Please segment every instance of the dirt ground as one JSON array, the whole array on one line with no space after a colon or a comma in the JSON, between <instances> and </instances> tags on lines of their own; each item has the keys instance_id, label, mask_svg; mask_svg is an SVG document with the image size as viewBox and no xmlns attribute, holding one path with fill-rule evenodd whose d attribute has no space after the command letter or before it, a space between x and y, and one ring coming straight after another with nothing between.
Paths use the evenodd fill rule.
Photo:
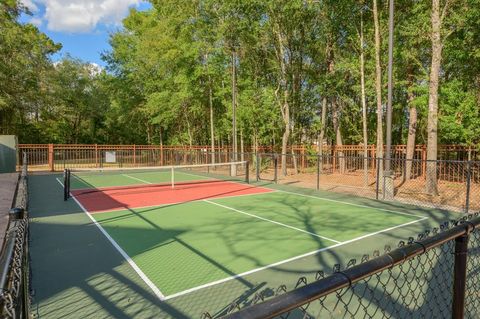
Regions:
<instances>
[{"instance_id":1,"label":"dirt ground","mask_svg":"<svg viewBox=\"0 0 480 319\"><path fill-rule=\"evenodd\" d=\"M460 212L465 212L467 203L466 199L467 195L467 185L462 183L439 181L438 186L438 196L432 196L425 193L425 179L420 177L406 181L400 177L394 179L395 191L395 200L415 205L447 209ZM376 198L376 178L370 171L367 177L367 183L365 183L365 178L362 172L346 172L345 174L333 173L325 173L320 175L319 184L319 189L329 191L352 194L353 195L372 198ZM317 178L316 173L302 173L294 174L291 170L287 176L278 175L278 183L291 185L308 188L317 188ZM480 210L480 184L472 182L469 194L469 212L475 212ZM261 179L270 180L274 179L273 170L265 170L260 173ZM379 199L382 199L382 187L379 188Z\"/></svg>"}]
</instances>

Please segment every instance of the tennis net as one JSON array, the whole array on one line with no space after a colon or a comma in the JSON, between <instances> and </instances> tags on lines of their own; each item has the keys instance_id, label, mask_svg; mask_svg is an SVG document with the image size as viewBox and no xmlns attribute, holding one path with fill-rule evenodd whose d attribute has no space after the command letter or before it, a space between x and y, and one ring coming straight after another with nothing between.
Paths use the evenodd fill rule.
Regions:
<instances>
[{"instance_id":1,"label":"tennis net","mask_svg":"<svg viewBox=\"0 0 480 319\"><path fill-rule=\"evenodd\" d=\"M83 168L73 169L65 169L63 178L64 192L64 200L68 200L71 191L89 189L93 191L98 190L115 188L142 187L150 185L169 185L174 189L176 185L187 184L194 184L230 181L244 182L249 183L249 161L234 162L207 164L167 166L147 167L111 168L105 168L87 169Z\"/></svg>"}]
</instances>

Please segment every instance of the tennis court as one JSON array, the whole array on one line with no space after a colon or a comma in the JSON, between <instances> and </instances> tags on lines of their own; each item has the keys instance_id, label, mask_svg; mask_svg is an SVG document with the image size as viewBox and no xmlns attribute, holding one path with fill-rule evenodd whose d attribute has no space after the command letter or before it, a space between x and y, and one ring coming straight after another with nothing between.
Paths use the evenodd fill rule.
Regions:
<instances>
[{"instance_id":1,"label":"tennis court","mask_svg":"<svg viewBox=\"0 0 480 319\"><path fill-rule=\"evenodd\" d=\"M68 171L68 178L56 180L64 186L75 201L128 262L159 299L168 300L274 267L296 261L309 256L422 221L428 217L403 211L398 211L324 197L319 194L311 195L249 182L248 164L240 162L227 164L184 166L165 168L84 170Z\"/></svg>"}]
</instances>

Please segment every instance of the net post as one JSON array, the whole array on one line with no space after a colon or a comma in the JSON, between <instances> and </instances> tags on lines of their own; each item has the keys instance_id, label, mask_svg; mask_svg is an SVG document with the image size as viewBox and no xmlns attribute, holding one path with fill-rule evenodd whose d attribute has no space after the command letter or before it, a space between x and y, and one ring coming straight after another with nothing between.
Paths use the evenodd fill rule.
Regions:
<instances>
[{"instance_id":1,"label":"net post","mask_svg":"<svg viewBox=\"0 0 480 319\"><path fill-rule=\"evenodd\" d=\"M245 164L246 171L246 175L245 173L246 178L245 179L247 180L245 180L247 184L251 183L249 181L249 161L246 161L246 166Z\"/></svg>"},{"instance_id":2,"label":"net post","mask_svg":"<svg viewBox=\"0 0 480 319\"><path fill-rule=\"evenodd\" d=\"M173 189L175 187L174 180L174 168L172 165L171 170L171 188Z\"/></svg>"},{"instance_id":3,"label":"net post","mask_svg":"<svg viewBox=\"0 0 480 319\"><path fill-rule=\"evenodd\" d=\"M317 155L317 165L316 169L317 167L316 182L316 189L319 190L320 176L320 155Z\"/></svg>"},{"instance_id":4,"label":"net post","mask_svg":"<svg viewBox=\"0 0 480 319\"><path fill-rule=\"evenodd\" d=\"M67 201L68 197L67 193L68 189L67 182L68 184L67 169L64 169L63 176L63 197L64 201Z\"/></svg>"},{"instance_id":5,"label":"net post","mask_svg":"<svg viewBox=\"0 0 480 319\"><path fill-rule=\"evenodd\" d=\"M468 246L469 236L467 231L467 233L455 239L455 249L454 256L455 254L454 271L453 293L452 312L452 318L457 319L464 318L465 304L465 300L467 268L467 262Z\"/></svg>"},{"instance_id":6,"label":"net post","mask_svg":"<svg viewBox=\"0 0 480 319\"><path fill-rule=\"evenodd\" d=\"M67 198L70 198L71 184L71 169L67 169L67 182L68 180L67 187Z\"/></svg>"},{"instance_id":7,"label":"net post","mask_svg":"<svg viewBox=\"0 0 480 319\"><path fill-rule=\"evenodd\" d=\"M472 170L471 161L468 161L467 166L467 171L466 190L466 194L465 209L465 213L467 213L469 212L470 200L471 182L471 172Z\"/></svg>"}]
</instances>

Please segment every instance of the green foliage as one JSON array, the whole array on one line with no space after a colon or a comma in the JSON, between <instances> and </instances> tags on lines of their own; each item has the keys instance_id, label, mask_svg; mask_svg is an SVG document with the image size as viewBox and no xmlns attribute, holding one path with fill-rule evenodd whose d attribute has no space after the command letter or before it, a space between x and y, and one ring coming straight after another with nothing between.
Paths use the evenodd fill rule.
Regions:
<instances>
[{"instance_id":1,"label":"green foliage","mask_svg":"<svg viewBox=\"0 0 480 319\"><path fill-rule=\"evenodd\" d=\"M69 57L54 66L48 57L61 48L32 25L18 23L18 16L26 10L16 0L7 0L0 3L0 123L2 133L19 134L21 142L210 144L210 124L214 126L214 140L216 145L230 145L232 138L232 87L237 95L237 130L247 146L270 145L278 148L285 128L281 110L286 92L291 122L290 144L317 142L321 126L322 98L328 101L325 131L327 142L334 143L332 104L334 100L339 109L341 133L345 144L358 144L363 141L360 75L360 50L362 46L365 58L365 86L369 143L375 143L376 131L374 34L371 1L342 0L315 1L293 0L208 0L194 1L152 0L152 9L140 12L132 8L121 29L110 36L111 51L103 56L107 64L106 72L93 75L88 64ZM480 92L480 0L453 1L446 21L440 90L439 143L478 145ZM393 144L404 144L407 138L410 106L418 110L417 143L425 143L428 96L428 77L431 60L430 25L430 2L407 0L396 4L395 37ZM382 83L386 83L388 1L379 1L381 37ZM364 44L359 42L361 16L363 20ZM236 83L232 85L232 64L236 69ZM210 123L210 97L214 122ZM381 92L386 96L386 84Z\"/></svg>"}]
</instances>

